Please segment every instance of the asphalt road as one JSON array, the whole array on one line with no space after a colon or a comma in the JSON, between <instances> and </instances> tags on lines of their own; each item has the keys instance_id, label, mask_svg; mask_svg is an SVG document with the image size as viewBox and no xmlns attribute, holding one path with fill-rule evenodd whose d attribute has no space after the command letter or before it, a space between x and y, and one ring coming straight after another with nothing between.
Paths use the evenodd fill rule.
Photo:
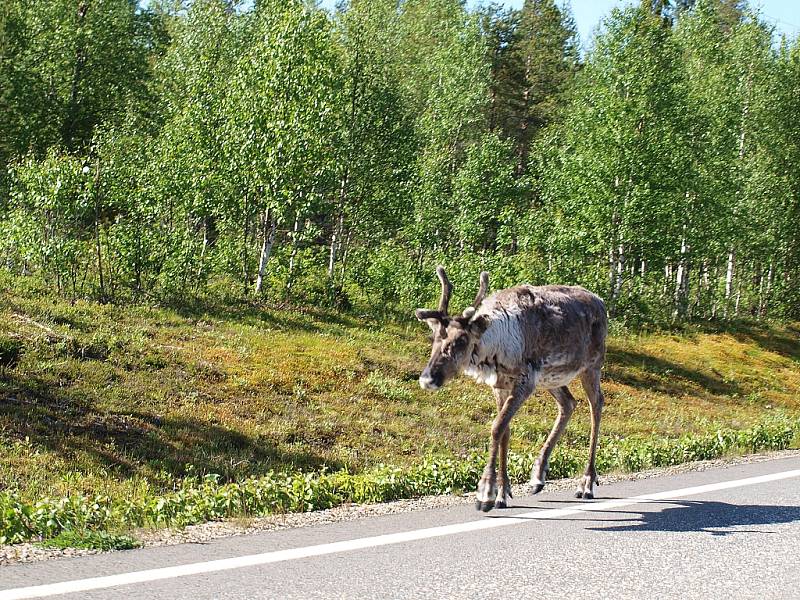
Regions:
<instances>
[{"instance_id":1,"label":"asphalt road","mask_svg":"<svg viewBox=\"0 0 800 600\"><path fill-rule=\"evenodd\" d=\"M119 598L189 598L196 600L219 598L475 598L497 600L505 598L703 598L800 598L800 456L603 486L594 501L575 501L566 491L515 499L513 508L484 515L464 506L379 517L341 523L228 538L207 543L155 548L0 568L0 600L38 597L80 599Z\"/></svg>"}]
</instances>

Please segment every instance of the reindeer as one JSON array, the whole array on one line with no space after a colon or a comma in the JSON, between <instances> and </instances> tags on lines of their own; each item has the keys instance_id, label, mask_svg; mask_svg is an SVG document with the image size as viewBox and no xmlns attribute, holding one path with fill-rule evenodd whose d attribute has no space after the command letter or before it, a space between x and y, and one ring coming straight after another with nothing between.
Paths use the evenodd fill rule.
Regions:
<instances>
[{"instance_id":1,"label":"reindeer","mask_svg":"<svg viewBox=\"0 0 800 600\"><path fill-rule=\"evenodd\" d=\"M498 413L492 424L489 459L478 485L476 508L482 511L507 507L512 492L506 467L510 433L509 423L519 408L537 387L548 391L556 400L560 412L532 468L531 483L533 494L539 493L545 485L549 458L575 409L576 401L567 386L575 377L579 377L588 398L592 417L588 464L575 494L577 498L592 499L597 478L595 463L598 434L604 398L600 388L600 373L604 358L607 321L605 305L599 297L578 286L537 286L523 285L499 291L487 298L488 272L480 273L479 290L473 304L459 316L449 316L448 309L452 288L443 267L439 266L436 271L442 287L438 310L417 309L416 317L429 325L433 333L431 357L418 380L422 389L437 390L461 372L492 388Z\"/></svg>"}]
</instances>

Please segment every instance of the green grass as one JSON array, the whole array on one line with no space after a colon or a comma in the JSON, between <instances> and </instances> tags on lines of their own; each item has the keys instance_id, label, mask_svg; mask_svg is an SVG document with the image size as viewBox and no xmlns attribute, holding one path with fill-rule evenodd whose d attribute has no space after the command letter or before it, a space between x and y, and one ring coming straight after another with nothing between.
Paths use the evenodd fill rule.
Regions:
<instances>
[{"instance_id":1,"label":"green grass","mask_svg":"<svg viewBox=\"0 0 800 600\"><path fill-rule=\"evenodd\" d=\"M399 323L338 313L248 305L175 309L141 306L126 307L62 301L37 289L31 281L0 277L0 347L11 357L0 372L0 490L14 495L16 506L34 506L45 498L96 497L142 505L185 489L185 484L214 474L218 487L285 473L371 473L386 463L405 472L420 467L424 457L463 462L485 451L494 404L490 391L463 379L434 394L420 390L415 380L429 353L427 331L412 316ZM607 401L601 446L610 449L629 439L658 454L661 441L715 435L717 431L752 431L772 416L794 423L800 415L800 329L791 325L740 325L724 330L710 328L636 334L620 330L610 340L604 383ZM513 424L512 450L521 457L533 454L555 418L555 405L548 395L538 394L527 402ZM588 409L582 401L559 449L565 457L582 455L588 433ZM606 461L604 469L635 469L644 459L626 458ZM724 451L747 451L739 444L730 444Z\"/></svg>"}]
</instances>

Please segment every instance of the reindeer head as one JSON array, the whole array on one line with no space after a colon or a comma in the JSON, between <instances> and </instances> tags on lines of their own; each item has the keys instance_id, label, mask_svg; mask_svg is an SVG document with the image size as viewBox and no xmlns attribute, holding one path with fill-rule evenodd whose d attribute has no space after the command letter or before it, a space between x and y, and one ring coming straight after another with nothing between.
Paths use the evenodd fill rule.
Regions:
<instances>
[{"instance_id":1,"label":"reindeer head","mask_svg":"<svg viewBox=\"0 0 800 600\"><path fill-rule=\"evenodd\" d=\"M420 386L424 389L435 390L441 387L466 367L473 349L488 325L484 316L475 317L476 310L484 299L488 286L488 272L480 273L480 284L478 293L472 305L463 311L461 316L448 316L448 306L452 290L452 286L447 277L443 267L438 266L436 272L442 286L442 290L438 310L417 309L415 313L418 320L427 322L433 333L433 340L431 356L419 379Z\"/></svg>"}]
</instances>

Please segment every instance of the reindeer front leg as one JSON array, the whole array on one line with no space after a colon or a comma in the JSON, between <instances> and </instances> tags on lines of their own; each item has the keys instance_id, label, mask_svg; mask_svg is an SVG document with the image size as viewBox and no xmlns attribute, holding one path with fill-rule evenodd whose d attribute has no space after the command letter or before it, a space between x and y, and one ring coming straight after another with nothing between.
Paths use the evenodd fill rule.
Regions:
<instances>
[{"instance_id":1,"label":"reindeer front leg","mask_svg":"<svg viewBox=\"0 0 800 600\"><path fill-rule=\"evenodd\" d=\"M505 447L507 451L510 422L514 415L525 400L533 393L535 386L535 375L533 369L529 368L527 373L518 380L511 390L511 394L506 398L492 425L490 450L489 459L478 485L476 505L476 509L486 512L495 507L498 493L497 476L496 469L498 457L503 446L503 439L506 438ZM507 473L504 473L503 484L507 482ZM505 472L505 457L502 464ZM505 499L505 495L500 497L501 501Z\"/></svg>"},{"instance_id":2,"label":"reindeer front leg","mask_svg":"<svg viewBox=\"0 0 800 600\"><path fill-rule=\"evenodd\" d=\"M511 496L511 486L507 466L508 451L510 436L510 425L506 429L500 440L499 457L499 474L497 482L498 489L495 504L495 508L507 508ZM512 390L495 387L493 391L496 401L498 414L502 411L503 407L512 394Z\"/></svg>"}]
</instances>

